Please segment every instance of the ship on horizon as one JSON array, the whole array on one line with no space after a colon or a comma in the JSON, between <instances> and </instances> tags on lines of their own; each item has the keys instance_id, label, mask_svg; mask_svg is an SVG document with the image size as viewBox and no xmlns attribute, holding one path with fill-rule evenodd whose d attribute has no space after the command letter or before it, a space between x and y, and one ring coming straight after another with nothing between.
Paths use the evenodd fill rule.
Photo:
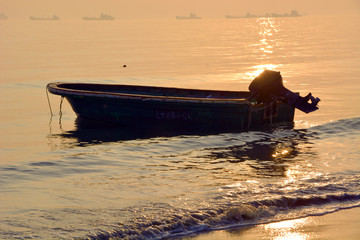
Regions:
<instances>
[{"instance_id":1,"label":"ship on horizon","mask_svg":"<svg viewBox=\"0 0 360 240\"><path fill-rule=\"evenodd\" d=\"M182 20L183 19L200 19L202 18L196 15L196 14L191 12L189 15L190 16L176 16L176 19Z\"/></svg>"},{"instance_id":2,"label":"ship on horizon","mask_svg":"<svg viewBox=\"0 0 360 240\"><path fill-rule=\"evenodd\" d=\"M30 16L30 20L60 20L60 18L58 16L54 15L50 18L42 17L36 17Z\"/></svg>"},{"instance_id":3,"label":"ship on horizon","mask_svg":"<svg viewBox=\"0 0 360 240\"><path fill-rule=\"evenodd\" d=\"M264 15L256 15L249 13L243 16L239 16L227 15L224 17L228 19L241 18L265 18L273 17L271 18L290 17L301 17L302 15L297 12L299 11L295 10L292 10L290 14L286 13L284 14L272 13L268 13Z\"/></svg>"},{"instance_id":4,"label":"ship on horizon","mask_svg":"<svg viewBox=\"0 0 360 240\"><path fill-rule=\"evenodd\" d=\"M1 12L0 15L0 20L7 20L8 18L5 14Z\"/></svg>"},{"instance_id":5,"label":"ship on horizon","mask_svg":"<svg viewBox=\"0 0 360 240\"><path fill-rule=\"evenodd\" d=\"M114 20L116 19L112 16L108 14L101 13L100 17L83 17L83 20Z\"/></svg>"}]
</instances>

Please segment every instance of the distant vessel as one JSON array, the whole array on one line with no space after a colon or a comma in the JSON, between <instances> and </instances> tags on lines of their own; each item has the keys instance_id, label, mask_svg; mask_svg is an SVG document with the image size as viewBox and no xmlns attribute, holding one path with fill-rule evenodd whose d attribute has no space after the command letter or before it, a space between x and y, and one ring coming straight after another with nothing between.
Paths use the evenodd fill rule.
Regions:
<instances>
[{"instance_id":1,"label":"distant vessel","mask_svg":"<svg viewBox=\"0 0 360 240\"><path fill-rule=\"evenodd\" d=\"M190 13L189 16L176 16L176 19L181 19L179 20L184 19L201 19L201 17L199 17L194 13Z\"/></svg>"},{"instance_id":2,"label":"distant vessel","mask_svg":"<svg viewBox=\"0 0 360 240\"><path fill-rule=\"evenodd\" d=\"M58 16L54 15L50 18L42 18L30 16L30 19L33 20L60 20L60 18Z\"/></svg>"},{"instance_id":3,"label":"distant vessel","mask_svg":"<svg viewBox=\"0 0 360 240\"><path fill-rule=\"evenodd\" d=\"M280 17L298 17L303 16L299 14L297 10L292 10L290 14L287 13L283 14L272 13L268 13L264 15L256 15L249 13L243 16L237 16L227 15L224 17L228 19L241 18L256 18L273 17L273 18Z\"/></svg>"},{"instance_id":4,"label":"distant vessel","mask_svg":"<svg viewBox=\"0 0 360 240\"><path fill-rule=\"evenodd\" d=\"M115 18L113 16L106 14L101 13L100 17L83 17L83 20L114 20Z\"/></svg>"},{"instance_id":5,"label":"distant vessel","mask_svg":"<svg viewBox=\"0 0 360 240\"><path fill-rule=\"evenodd\" d=\"M297 10L292 10L290 14L287 13L283 14L279 14L275 13L267 14L266 17L299 17L301 16L298 12Z\"/></svg>"},{"instance_id":6,"label":"distant vessel","mask_svg":"<svg viewBox=\"0 0 360 240\"><path fill-rule=\"evenodd\" d=\"M238 18L256 18L260 16L257 16L250 13L248 13L244 16L238 16L226 15L225 17L229 19Z\"/></svg>"},{"instance_id":7,"label":"distant vessel","mask_svg":"<svg viewBox=\"0 0 360 240\"><path fill-rule=\"evenodd\" d=\"M0 20L5 20L9 18L3 13L0 13Z\"/></svg>"}]
</instances>

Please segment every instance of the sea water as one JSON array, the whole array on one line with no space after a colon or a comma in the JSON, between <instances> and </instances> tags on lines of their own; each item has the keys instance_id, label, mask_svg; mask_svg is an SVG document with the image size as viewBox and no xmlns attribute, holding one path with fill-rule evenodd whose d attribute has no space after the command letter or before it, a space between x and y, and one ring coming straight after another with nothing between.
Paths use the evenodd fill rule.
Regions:
<instances>
[{"instance_id":1,"label":"sea water","mask_svg":"<svg viewBox=\"0 0 360 240\"><path fill-rule=\"evenodd\" d=\"M227 19L175 20L171 19L96 21L69 19L58 21L32 21L25 19L10 19L0 23L0 239L65 239L76 238L103 239L114 238L145 239L178 238L205 231L325 214L343 209L360 206L360 16L308 16L293 18ZM264 69L280 71L286 87L303 95L309 92L321 99L318 111L307 115L296 110L295 125L275 126L262 131L170 134L142 132L135 128L107 128L80 124L67 101L62 102L59 96L50 95L48 101L45 87L48 82L69 82L111 83L225 90L246 90L252 79Z\"/></svg>"}]
</instances>

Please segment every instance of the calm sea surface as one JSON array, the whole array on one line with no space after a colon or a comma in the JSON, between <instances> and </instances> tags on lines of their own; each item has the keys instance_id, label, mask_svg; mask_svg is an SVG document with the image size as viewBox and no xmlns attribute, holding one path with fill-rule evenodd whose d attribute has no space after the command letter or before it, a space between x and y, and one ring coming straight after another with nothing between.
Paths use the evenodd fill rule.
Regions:
<instances>
[{"instance_id":1,"label":"calm sea surface","mask_svg":"<svg viewBox=\"0 0 360 240\"><path fill-rule=\"evenodd\" d=\"M75 238L106 239L112 237L141 239L148 238L176 238L199 232L322 214L360 205L360 16L311 17L296 18L174 20L138 20L92 21L71 20L49 21L32 21L25 19L0 21L0 239L66 239ZM265 68L281 71L286 87L303 95L311 92L321 99L319 110L309 115L296 111L294 128L275 128L265 131L252 131L240 133L219 133L174 135L148 134L136 129L87 127L79 124L67 101L60 106L60 96L48 96L54 116L50 114L45 88L47 83L56 81L131 84L231 90L246 90L250 81Z\"/></svg>"}]
</instances>

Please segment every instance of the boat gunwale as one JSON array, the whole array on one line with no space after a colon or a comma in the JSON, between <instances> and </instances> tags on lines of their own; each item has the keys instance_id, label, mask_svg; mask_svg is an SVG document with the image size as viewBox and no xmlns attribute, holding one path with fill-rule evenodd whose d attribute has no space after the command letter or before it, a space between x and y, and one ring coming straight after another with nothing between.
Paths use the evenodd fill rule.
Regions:
<instances>
[{"instance_id":1,"label":"boat gunwale","mask_svg":"<svg viewBox=\"0 0 360 240\"><path fill-rule=\"evenodd\" d=\"M71 95L92 97L109 98L116 98L133 100L150 101L177 102L192 103L227 104L242 104L253 105L245 98L215 98L193 97L167 96L158 96L142 94L122 93L88 90L83 90L61 87L61 85L76 85L111 86L119 86L144 87L144 86L136 85L109 84L83 83L76 83L55 82L49 83L46 87L49 92L53 94L64 96L71 96ZM211 91L218 91L227 92L220 90L204 90L196 89L174 88L170 89L188 90ZM162 87L146 86L147 87L159 88L168 89L168 87Z\"/></svg>"}]
</instances>

